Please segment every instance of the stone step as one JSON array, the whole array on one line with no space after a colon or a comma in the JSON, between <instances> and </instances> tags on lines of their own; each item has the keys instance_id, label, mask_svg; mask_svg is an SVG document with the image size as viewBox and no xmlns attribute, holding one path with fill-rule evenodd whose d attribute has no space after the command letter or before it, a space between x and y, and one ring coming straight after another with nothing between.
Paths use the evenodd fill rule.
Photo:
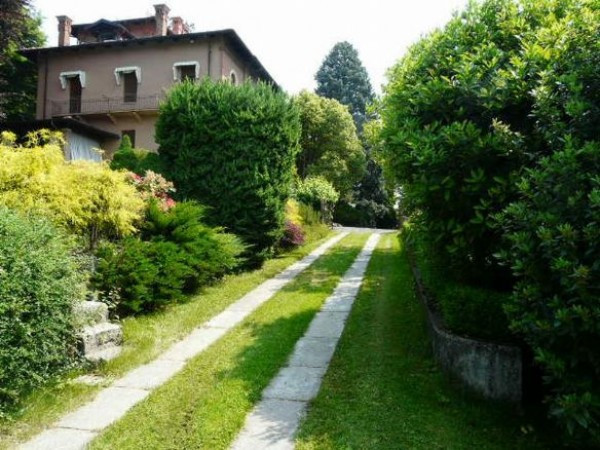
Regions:
<instances>
[{"instance_id":1,"label":"stone step","mask_svg":"<svg viewBox=\"0 0 600 450\"><path fill-rule=\"evenodd\" d=\"M83 301L76 304L74 308L74 314L78 322L83 326L99 324L108 321L108 307L105 303L97 301Z\"/></svg>"},{"instance_id":2,"label":"stone step","mask_svg":"<svg viewBox=\"0 0 600 450\"><path fill-rule=\"evenodd\" d=\"M85 353L85 358L90 361L95 362L103 362L108 361L114 358L120 354L122 347L114 345L106 345L96 349L86 354Z\"/></svg>"},{"instance_id":3,"label":"stone step","mask_svg":"<svg viewBox=\"0 0 600 450\"><path fill-rule=\"evenodd\" d=\"M120 325L106 322L84 327L81 334L83 347L83 352L86 357L93 352L104 348L108 346L117 346L121 344L123 339L122 329Z\"/></svg>"}]
</instances>

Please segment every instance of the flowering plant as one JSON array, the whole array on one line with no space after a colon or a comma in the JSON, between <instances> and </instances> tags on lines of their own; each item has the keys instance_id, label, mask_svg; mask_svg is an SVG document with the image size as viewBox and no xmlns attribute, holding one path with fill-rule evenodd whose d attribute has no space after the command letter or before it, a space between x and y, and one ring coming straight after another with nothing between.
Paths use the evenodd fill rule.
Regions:
<instances>
[{"instance_id":1,"label":"flowering plant","mask_svg":"<svg viewBox=\"0 0 600 450\"><path fill-rule=\"evenodd\" d=\"M288 248L295 247L301 245L305 242L305 234L300 225L288 220L285 222L284 235L281 241L281 246Z\"/></svg>"},{"instance_id":2,"label":"flowering plant","mask_svg":"<svg viewBox=\"0 0 600 450\"><path fill-rule=\"evenodd\" d=\"M143 177L134 173L130 173L131 181L146 202L151 199L157 199L163 210L167 210L175 206L176 202L171 198L169 194L175 192L175 189L173 183L168 181L161 175L148 169Z\"/></svg>"}]
</instances>

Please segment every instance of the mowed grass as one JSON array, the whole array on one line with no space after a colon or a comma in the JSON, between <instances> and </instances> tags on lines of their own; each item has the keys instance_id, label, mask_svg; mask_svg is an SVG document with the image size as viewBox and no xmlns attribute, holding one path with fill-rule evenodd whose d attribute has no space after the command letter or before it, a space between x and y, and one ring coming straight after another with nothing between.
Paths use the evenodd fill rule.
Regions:
<instances>
[{"instance_id":1,"label":"mowed grass","mask_svg":"<svg viewBox=\"0 0 600 450\"><path fill-rule=\"evenodd\" d=\"M432 358L421 305L414 295L413 281L406 258L396 234L382 237L368 268L366 277L318 396L311 404L297 438L297 450L362 449L478 449L553 449L552 437L542 437L551 425L535 421L531 416L523 415L514 407L476 399L465 394L439 371Z\"/></svg>"},{"instance_id":2,"label":"mowed grass","mask_svg":"<svg viewBox=\"0 0 600 450\"><path fill-rule=\"evenodd\" d=\"M95 374L106 378L105 385L130 370L155 358L175 342L185 336L196 327L218 313L261 283L275 275L297 260L305 256L336 233L317 227L311 227L308 244L267 261L260 270L228 276L214 285L205 289L191 298L187 303L172 305L164 310L149 315L127 318L122 321L124 336L123 350L119 357L108 363L91 370L78 370L42 388L38 389L25 399L20 410L11 416L0 419L0 449L12 448L17 442L25 440L42 430L67 412L90 400L102 386L89 386L73 382L74 378L83 373Z\"/></svg>"},{"instance_id":3,"label":"mowed grass","mask_svg":"<svg viewBox=\"0 0 600 450\"><path fill-rule=\"evenodd\" d=\"M263 390L285 362L298 339L303 335L314 315L334 289L341 277L353 262L367 238L368 234L354 234L347 237L270 300L249 316L245 321L187 364L184 370L158 389L92 443L91 449L224 449L229 446L243 425L246 416L260 397Z\"/></svg>"}]
</instances>

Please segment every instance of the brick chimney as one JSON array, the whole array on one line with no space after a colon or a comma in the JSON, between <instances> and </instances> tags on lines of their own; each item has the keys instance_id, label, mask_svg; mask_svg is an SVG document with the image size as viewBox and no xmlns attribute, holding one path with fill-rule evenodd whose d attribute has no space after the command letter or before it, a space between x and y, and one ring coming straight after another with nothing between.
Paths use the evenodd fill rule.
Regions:
<instances>
[{"instance_id":1,"label":"brick chimney","mask_svg":"<svg viewBox=\"0 0 600 450\"><path fill-rule=\"evenodd\" d=\"M57 16L58 22L58 46L62 47L63 46L70 46L70 40L72 25L72 19L67 16L63 15L61 16Z\"/></svg>"},{"instance_id":2,"label":"brick chimney","mask_svg":"<svg viewBox=\"0 0 600 450\"><path fill-rule=\"evenodd\" d=\"M159 36L163 36L167 35L168 21L168 15L170 10L168 6L164 4L158 4L154 5L155 11L155 16L156 28L155 35Z\"/></svg>"},{"instance_id":3,"label":"brick chimney","mask_svg":"<svg viewBox=\"0 0 600 450\"><path fill-rule=\"evenodd\" d=\"M173 17L172 20L172 30L173 34L177 35L184 34L184 23L182 18L180 17Z\"/></svg>"}]
</instances>

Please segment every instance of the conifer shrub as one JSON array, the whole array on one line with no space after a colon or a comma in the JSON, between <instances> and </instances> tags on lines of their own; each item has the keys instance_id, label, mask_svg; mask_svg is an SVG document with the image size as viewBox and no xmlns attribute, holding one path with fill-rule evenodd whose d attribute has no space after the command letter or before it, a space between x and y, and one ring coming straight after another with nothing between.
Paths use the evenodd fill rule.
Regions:
<instances>
[{"instance_id":1,"label":"conifer shrub","mask_svg":"<svg viewBox=\"0 0 600 450\"><path fill-rule=\"evenodd\" d=\"M241 262L240 255L245 249L240 240L231 234L223 233L221 229L210 227L203 223L204 208L193 202L181 202L165 211L157 201L150 201L139 236L126 238L121 243L104 243L98 251L99 263L93 282L106 301L116 302L119 313L125 315L152 311L171 303L185 300L186 295L235 270Z\"/></svg>"},{"instance_id":2,"label":"conifer shrub","mask_svg":"<svg viewBox=\"0 0 600 450\"><path fill-rule=\"evenodd\" d=\"M159 154L165 168L164 175L175 183L179 198L193 199L208 206L206 218L211 225L223 227L242 238L250 247L247 255L254 263L271 254L283 234L284 224L284 205L290 193L300 131L299 116L297 109L285 94L264 83L236 85L206 80L200 83L181 83L174 87L161 107L156 127L156 138L159 145Z\"/></svg>"},{"instance_id":3,"label":"conifer shrub","mask_svg":"<svg viewBox=\"0 0 600 450\"><path fill-rule=\"evenodd\" d=\"M45 219L38 217L25 217L0 205L0 417L10 409L27 392L73 364L76 359L75 323L72 314L74 302L83 300L83 287L76 260L71 256L72 247L63 235Z\"/></svg>"},{"instance_id":4,"label":"conifer shrub","mask_svg":"<svg viewBox=\"0 0 600 450\"><path fill-rule=\"evenodd\" d=\"M160 159L157 153L142 149L132 147L129 136L124 135L119 147L112 157L110 163L110 167L115 170L124 169L135 173L140 176L144 175L146 171L152 171L158 173L163 173Z\"/></svg>"}]
</instances>

